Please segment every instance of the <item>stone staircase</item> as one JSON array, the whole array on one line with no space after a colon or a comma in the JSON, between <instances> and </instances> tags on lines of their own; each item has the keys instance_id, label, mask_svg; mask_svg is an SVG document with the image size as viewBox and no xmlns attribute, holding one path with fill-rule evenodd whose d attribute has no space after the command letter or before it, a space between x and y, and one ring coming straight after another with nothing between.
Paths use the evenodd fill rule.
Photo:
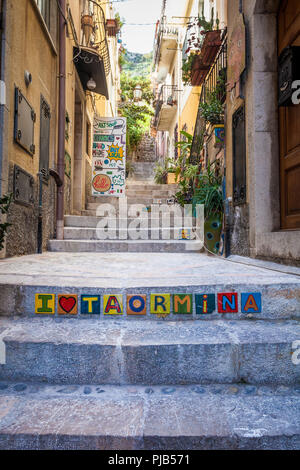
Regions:
<instances>
[{"instance_id":1,"label":"stone staircase","mask_svg":"<svg viewBox=\"0 0 300 470\"><path fill-rule=\"evenodd\" d=\"M172 199L176 191L177 185L161 185L150 182L145 185L140 182L131 182L127 183L126 198L121 199L113 197L89 197L86 208L82 213L82 216L65 216L65 223L64 240L50 240L48 250L55 252L105 252L109 251L120 252L185 252L187 248L187 240L182 239L182 221L179 222L171 211L170 222L167 226L162 225L162 216L155 213L155 208L159 205L167 205L171 210L173 206ZM137 225L133 216L126 217L127 212L120 214L119 203L125 199L127 203L128 211L133 210L133 205L142 205L142 208L137 208L140 220L140 227L137 231ZM106 217L108 227L105 236L100 236L96 226ZM195 251L202 249L202 244L196 241L189 241L190 249ZM109 204L108 214L104 212L100 215L99 208L100 204ZM192 225L184 227L192 234ZM116 218L116 230L113 222Z\"/></svg>"},{"instance_id":2,"label":"stone staircase","mask_svg":"<svg viewBox=\"0 0 300 470\"><path fill-rule=\"evenodd\" d=\"M299 449L300 443L300 367L295 350L300 339L299 323L300 311L300 271L271 265L258 267L209 257L198 253L46 253L42 255L2 260L0 268L0 449L62 449L151 450L236 449ZM196 294L216 294L236 291L238 298L238 313L219 313L219 304L211 314L197 314ZM243 313L240 302L243 292L260 293L262 302L256 313ZM154 314L150 301L152 294L160 295L171 294L170 313L166 315ZM58 314L58 294L79 297L77 314ZM174 293L192 294L192 314L174 314ZM105 295L116 295L124 303L120 315L104 315L102 302ZM38 292L56 296L52 314L35 314ZM146 295L146 315L130 315L127 295ZM99 311L92 314L84 313L81 295L101 296Z\"/></svg>"}]
</instances>

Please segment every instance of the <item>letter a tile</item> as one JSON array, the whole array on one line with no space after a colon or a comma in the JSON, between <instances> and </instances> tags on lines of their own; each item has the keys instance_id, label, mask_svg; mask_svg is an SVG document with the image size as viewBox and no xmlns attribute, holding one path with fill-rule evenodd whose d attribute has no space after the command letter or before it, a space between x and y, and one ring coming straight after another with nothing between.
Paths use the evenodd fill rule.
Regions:
<instances>
[{"instance_id":1,"label":"letter a tile","mask_svg":"<svg viewBox=\"0 0 300 470\"><path fill-rule=\"evenodd\" d=\"M174 294L173 297L173 313L176 314L192 314L193 310L193 298L192 294Z\"/></svg>"},{"instance_id":2,"label":"letter a tile","mask_svg":"<svg viewBox=\"0 0 300 470\"><path fill-rule=\"evenodd\" d=\"M170 294L151 294L151 301L150 310L151 314L168 315L170 314Z\"/></svg>"},{"instance_id":3,"label":"letter a tile","mask_svg":"<svg viewBox=\"0 0 300 470\"><path fill-rule=\"evenodd\" d=\"M218 312L223 314L228 313L237 313L238 311L238 294L236 293L221 293L219 294L218 295Z\"/></svg>"},{"instance_id":4,"label":"letter a tile","mask_svg":"<svg viewBox=\"0 0 300 470\"><path fill-rule=\"evenodd\" d=\"M261 293L242 293L241 296L241 309L242 313L261 313L262 302L261 299Z\"/></svg>"},{"instance_id":5,"label":"letter a tile","mask_svg":"<svg viewBox=\"0 0 300 470\"><path fill-rule=\"evenodd\" d=\"M123 297L120 293L115 295L104 295L103 298L104 298L103 303L103 311L104 315L123 315Z\"/></svg>"},{"instance_id":6,"label":"letter a tile","mask_svg":"<svg viewBox=\"0 0 300 470\"><path fill-rule=\"evenodd\" d=\"M67 315L65 314L73 315L77 315L78 311L78 295L62 294L58 296L58 314L61 315Z\"/></svg>"},{"instance_id":7,"label":"letter a tile","mask_svg":"<svg viewBox=\"0 0 300 470\"><path fill-rule=\"evenodd\" d=\"M134 295L127 295L127 315L146 315L146 295L138 294Z\"/></svg>"},{"instance_id":8,"label":"letter a tile","mask_svg":"<svg viewBox=\"0 0 300 470\"><path fill-rule=\"evenodd\" d=\"M35 295L35 313L37 314L54 315L55 313L55 294L45 294L39 293Z\"/></svg>"},{"instance_id":9,"label":"letter a tile","mask_svg":"<svg viewBox=\"0 0 300 470\"><path fill-rule=\"evenodd\" d=\"M99 315L100 313L100 295L81 295L81 314Z\"/></svg>"}]
</instances>

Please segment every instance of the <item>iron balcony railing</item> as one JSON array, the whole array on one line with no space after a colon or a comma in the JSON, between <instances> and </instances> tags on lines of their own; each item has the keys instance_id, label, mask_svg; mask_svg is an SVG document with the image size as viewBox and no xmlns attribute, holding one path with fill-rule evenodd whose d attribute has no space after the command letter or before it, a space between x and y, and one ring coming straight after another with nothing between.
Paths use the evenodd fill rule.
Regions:
<instances>
[{"instance_id":1,"label":"iron balcony railing","mask_svg":"<svg viewBox=\"0 0 300 470\"><path fill-rule=\"evenodd\" d=\"M222 36L222 44L217 55L215 60L204 82L202 87L200 101L201 103L205 102L211 93L217 90L219 100L223 103L226 97L227 64L227 31L225 30Z\"/></svg>"},{"instance_id":2,"label":"iron balcony railing","mask_svg":"<svg viewBox=\"0 0 300 470\"><path fill-rule=\"evenodd\" d=\"M226 99L227 64L227 31L225 30L222 36L222 44L214 62L202 86L200 98L200 103L206 102L212 92L217 91L217 97L223 104ZM199 145L202 141L202 137L206 124L201 114L201 108L199 107L196 120L192 146L191 151L191 161L195 164L199 163L200 158L199 151Z\"/></svg>"},{"instance_id":3,"label":"iron balcony railing","mask_svg":"<svg viewBox=\"0 0 300 470\"><path fill-rule=\"evenodd\" d=\"M173 85L163 85L161 88L156 104L156 107L154 121L154 127L157 128L161 111L163 105L173 106L177 106L178 102L178 90L177 86Z\"/></svg>"},{"instance_id":4,"label":"iron balcony railing","mask_svg":"<svg viewBox=\"0 0 300 470\"><path fill-rule=\"evenodd\" d=\"M179 37L179 29L176 27L169 25L166 18L167 17L163 17L160 22L155 36L154 45L154 66L155 64L156 66L159 61L162 41L165 36L169 36L171 35Z\"/></svg>"}]
</instances>

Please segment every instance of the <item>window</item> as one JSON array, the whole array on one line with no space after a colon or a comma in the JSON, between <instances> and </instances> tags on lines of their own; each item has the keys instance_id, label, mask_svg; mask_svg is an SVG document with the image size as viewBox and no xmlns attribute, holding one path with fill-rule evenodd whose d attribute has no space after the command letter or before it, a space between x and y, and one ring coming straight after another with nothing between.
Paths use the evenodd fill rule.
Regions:
<instances>
[{"instance_id":1,"label":"window","mask_svg":"<svg viewBox=\"0 0 300 470\"><path fill-rule=\"evenodd\" d=\"M43 175L44 180L48 181L49 177L49 155L50 133L50 120L51 116L50 112L50 108L49 106L43 97L41 97L41 104L40 127L40 159L39 168Z\"/></svg>"},{"instance_id":2,"label":"window","mask_svg":"<svg viewBox=\"0 0 300 470\"><path fill-rule=\"evenodd\" d=\"M36 0L37 4L37 5L46 24L49 30L50 30L50 0Z\"/></svg>"}]
</instances>

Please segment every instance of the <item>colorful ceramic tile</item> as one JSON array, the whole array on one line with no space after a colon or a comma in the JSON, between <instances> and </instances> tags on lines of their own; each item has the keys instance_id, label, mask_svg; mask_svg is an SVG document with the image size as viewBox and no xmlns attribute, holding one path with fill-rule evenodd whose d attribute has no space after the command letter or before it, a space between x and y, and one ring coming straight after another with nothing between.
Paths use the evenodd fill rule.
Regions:
<instances>
[{"instance_id":1,"label":"colorful ceramic tile","mask_svg":"<svg viewBox=\"0 0 300 470\"><path fill-rule=\"evenodd\" d=\"M55 314L55 294L51 294L37 293L35 296L35 313L38 314L47 314L51 315Z\"/></svg>"},{"instance_id":2,"label":"colorful ceramic tile","mask_svg":"<svg viewBox=\"0 0 300 470\"><path fill-rule=\"evenodd\" d=\"M100 295L81 295L81 314L99 315L100 313Z\"/></svg>"},{"instance_id":3,"label":"colorful ceramic tile","mask_svg":"<svg viewBox=\"0 0 300 470\"><path fill-rule=\"evenodd\" d=\"M216 309L216 299L215 294L196 294L195 296L196 310L196 314L212 314Z\"/></svg>"},{"instance_id":4,"label":"colorful ceramic tile","mask_svg":"<svg viewBox=\"0 0 300 470\"><path fill-rule=\"evenodd\" d=\"M261 313L262 302L261 297L261 293L242 293L241 296L241 309L242 313Z\"/></svg>"},{"instance_id":5,"label":"colorful ceramic tile","mask_svg":"<svg viewBox=\"0 0 300 470\"><path fill-rule=\"evenodd\" d=\"M221 313L237 313L238 311L238 294L236 293L222 293L218 294L218 312Z\"/></svg>"},{"instance_id":6,"label":"colorful ceramic tile","mask_svg":"<svg viewBox=\"0 0 300 470\"><path fill-rule=\"evenodd\" d=\"M67 315L65 314L73 315L77 315L78 311L78 297L77 295L65 294L62 294L58 295L58 314L61 315Z\"/></svg>"},{"instance_id":7,"label":"colorful ceramic tile","mask_svg":"<svg viewBox=\"0 0 300 470\"><path fill-rule=\"evenodd\" d=\"M116 294L117 295L104 295L103 298L103 311L104 315L122 315L123 313L123 297L120 293L120 295Z\"/></svg>"},{"instance_id":8,"label":"colorful ceramic tile","mask_svg":"<svg viewBox=\"0 0 300 470\"><path fill-rule=\"evenodd\" d=\"M134 295L127 295L127 315L146 315L146 306L147 308L146 301L146 295L138 294Z\"/></svg>"},{"instance_id":9,"label":"colorful ceramic tile","mask_svg":"<svg viewBox=\"0 0 300 470\"><path fill-rule=\"evenodd\" d=\"M192 294L174 294L173 297L173 313L176 314L192 314L193 310L193 298Z\"/></svg>"},{"instance_id":10,"label":"colorful ceramic tile","mask_svg":"<svg viewBox=\"0 0 300 470\"><path fill-rule=\"evenodd\" d=\"M171 295L169 294L151 294L150 310L151 314L159 314L166 315L170 314L170 301Z\"/></svg>"}]
</instances>

